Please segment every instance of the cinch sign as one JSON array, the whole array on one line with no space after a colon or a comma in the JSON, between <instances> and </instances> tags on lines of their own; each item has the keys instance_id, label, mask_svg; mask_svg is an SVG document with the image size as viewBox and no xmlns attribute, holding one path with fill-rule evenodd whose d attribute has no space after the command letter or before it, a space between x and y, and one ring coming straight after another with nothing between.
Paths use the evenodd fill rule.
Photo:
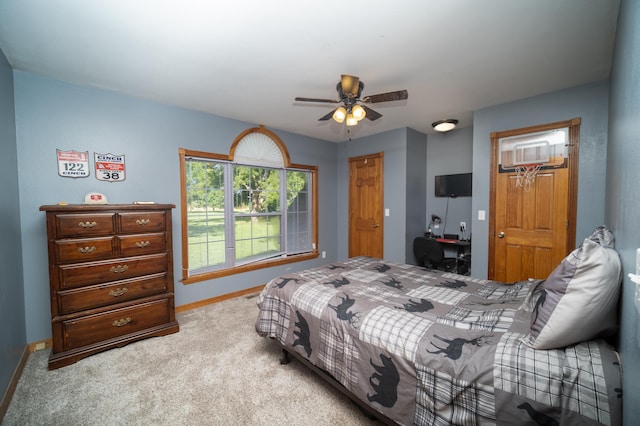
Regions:
<instances>
[{"instance_id":1,"label":"cinch sign","mask_svg":"<svg viewBox=\"0 0 640 426\"><path fill-rule=\"evenodd\" d=\"M104 154L94 153L95 163L96 177L98 180L114 182L125 180L125 155Z\"/></svg>"},{"instance_id":2,"label":"cinch sign","mask_svg":"<svg viewBox=\"0 0 640 426\"><path fill-rule=\"evenodd\" d=\"M88 151L80 152L74 150L68 151L64 151L57 149L58 174L63 177L70 177L74 178L83 177L88 177L90 174L88 155Z\"/></svg>"}]
</instances>

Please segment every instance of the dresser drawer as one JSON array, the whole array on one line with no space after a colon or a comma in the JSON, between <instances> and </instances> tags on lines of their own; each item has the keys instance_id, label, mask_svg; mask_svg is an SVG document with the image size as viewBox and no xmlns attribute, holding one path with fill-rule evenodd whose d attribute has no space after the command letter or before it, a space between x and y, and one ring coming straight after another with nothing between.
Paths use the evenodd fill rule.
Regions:
<instances>
[{"instance_id":1,"label":"dresser drawer","mask_svg":"<svg viewBox=\"0 0 640 426\"><path fill-rule=\"evenodd\" d=\"M166 216L164 212L156 211L148 211L146 212L120 212L118 215L119 226L120 232L125 234L136 233L157 232L166 230Z\"/></svg>"},{"instance_id":2,"label":"dresser drawer","mask_svg":"<svg viewBox=\"0 0 640 426\"><path fill-rule=\"evenodd\" d=\"M115 241L113 237L106 237L102 238L81 239L73 240L59 240L55 242L56 255L59 263L82 262L91 261L114 258L117 257L115 245Z\"/></svg>"},{"instance_id":3,"label":"dresser drawer","mask_svg":"<svg viewBox=\"0 0 640 426\"><path fill-rule=\"evenodd\" d=\"M56 233L58 238L78 237L85 237L109 235L113 234L115 230L115 213L111 212L105 213L79 214L57 214L55 218L56 228Z\"/></svg>"},{"instance_id":4,"label":"dresser drawer","mask_svg":"<svg viewBox=\"0 0 640 426\"><path fill-rule=\"evenodd\" d=\"M136 299L162 293L167 290L167 277L165 273L161 273L148 276L127 280L122 280L105 284L101 284L58 292L57 294L59 310L60 314L66 314Z\"/></svg>"},{"instance_id":5,"label":"dresser drawer","mask_svg":"<svg viewBox=\"0 0 640 426\"><path fill-rule=\"evenodd\" d=\"M67 350L78 348L161 325L169 322L172 305L172 298L168 298L140 304L102 313L61 322L64 338L63 349Z\"/></svg>"},{"instance_id":6,"label":"dresser drawer","mask_svg":"<svg viewBox=\"0 0 640 426\"><path fill-rule=\"evenodd\" d=\"M120 242L120 254L127 257L148 254L158 253L166 250L166 238L164 233L157 233L155 234L143 234L118 237Z\"/></svg>"},{"instance_id":7,"label":"dresser drawer","mask_svg":"<svg viewBox=\"0 0 640 426\"><path fill-rule=\"evenodd\" d=\"M166 253L161 253L163 254L124 258L112 261L104 261L87 264L78 264L62 265L58 266L59 280L60 290L85 286L138 277L151 274L167 272L168 259Z\"/></svg>"}]
</instances>

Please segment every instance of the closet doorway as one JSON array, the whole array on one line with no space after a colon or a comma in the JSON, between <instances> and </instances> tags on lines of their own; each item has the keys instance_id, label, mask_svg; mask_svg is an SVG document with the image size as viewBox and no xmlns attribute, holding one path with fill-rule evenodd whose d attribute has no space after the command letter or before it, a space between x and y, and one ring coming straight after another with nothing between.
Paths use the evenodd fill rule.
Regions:
<instances>
[{"instance_id":1,"label":"closet doorway","mask_svg":"<svg viewBox=\"0 0 640 426\"><path fill-rule=\"evenodd\" d=\"M566 121L495 133L491 133L491 168L488 279L506 282L514 282L530 278L545 279L549 274L575 246L577 199L577 178L580 118Z\"/></svg>"},{"instance_id":2,"label":"closet doorway","mask_svg":"<svg viewBox=\"0 0 640 426\"><path fill-rule=\"evenodd\" d=\"M369 256L383 259L383 237L384 233L383 200L383 153L377 153L363 156L349 158L349 249L348 253L349 257L362 256Z\"/></svg>"}]
</instances>

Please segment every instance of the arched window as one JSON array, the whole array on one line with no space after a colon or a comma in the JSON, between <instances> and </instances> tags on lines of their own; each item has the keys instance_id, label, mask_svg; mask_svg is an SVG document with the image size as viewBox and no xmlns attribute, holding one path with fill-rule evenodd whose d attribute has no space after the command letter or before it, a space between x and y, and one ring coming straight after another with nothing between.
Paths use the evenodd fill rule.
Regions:
<instances>
[{"instance_id":1,"label":"arched window","mask_svg":"<svg viewBox=\"0 0 640 426\"><path fill-rule=\"evenodd\" d=\"M244 131L235 139L227 155L180 149L182 220L182 282L189 283L276 265L317 257L317 192L317 167L291 163L286 147L276 134L261 126Z\"/></svg>"}]
</instances>

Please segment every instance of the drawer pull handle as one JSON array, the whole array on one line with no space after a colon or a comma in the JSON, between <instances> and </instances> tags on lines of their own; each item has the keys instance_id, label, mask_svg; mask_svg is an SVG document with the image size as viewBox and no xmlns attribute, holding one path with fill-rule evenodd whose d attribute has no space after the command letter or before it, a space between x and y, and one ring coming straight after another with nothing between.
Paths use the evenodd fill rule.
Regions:
<instances>
[{"instance_id":1,"label":"drawer pull handle","mask_svg":"<svg viewBox=\"0 0 640 426\"><path fill-rule=\"evenodd\" d=\"M129 290L125 287L121 288L119 288L111 290L108 294L114 297L118 297L121 296L127 292Z\"/></svg>"},{"instance_id":2,"label":"drawer pull handle","mask_svg":"<svg viewBox=\"0 0 640 426\"><path fill-rule=\"evenodd\" d=\"M96 247L94 246L88 247L90 246L86 246L84 247L79 247L78 250L80 253L87 254L94 252L96 249Z\"/></svg>"},{"instance_id":3,"label":"drawer pull handle","mask_svg":"<svg viewBox=\"0 0 640 426\"><path fill-rule=\"evenodd\" d=\"M113 322L112 325L116 327L121 327L131 322L132 321L130 317L125 317L127 318L122 318Z\"/></svg>"},{"instance_id":4,"label":"drawer pull handle","mask_svg":"<svg viewBox=\"0 0 640 426\"><path fill-rule=\"evenodd\" d=\"M138 247L141 248L142 248L146 247L150 245L150 241L139 241L134 244Z\"/></svg>"},{"instance_id":5,"label":"drawer pull handle","mask_svg":"<svg viewBox=\"0 0 640 426\"><path fill-rule=\"evenodd\" d=\"M88 222L88 221L86 222L79 222L78 225L79 226L83 228L92 228L96 226L98 224L94 221L92 222Z\"/></svg>"},{"instance_id":6,"label":"drawer pull handle","mask_svg":"<svg viewBox=\"0 0 640 426\"><path fill-rule=\"evenodd\" d=\"M139 219L135 222L139 225L148 225L150 223L150 219Z\"/></svg>"},{"instance_id":7,"label":"drawer pull handle","mask_svg":"<svg viewBox=\"0 0 640 426\"><path fill-rule=\"evenodd\" d=\"M119 266L114 266L110 268L110 271L114 273L122 273L128 270L128 265L117 265Z\"/></svg>"}]
</instances>

